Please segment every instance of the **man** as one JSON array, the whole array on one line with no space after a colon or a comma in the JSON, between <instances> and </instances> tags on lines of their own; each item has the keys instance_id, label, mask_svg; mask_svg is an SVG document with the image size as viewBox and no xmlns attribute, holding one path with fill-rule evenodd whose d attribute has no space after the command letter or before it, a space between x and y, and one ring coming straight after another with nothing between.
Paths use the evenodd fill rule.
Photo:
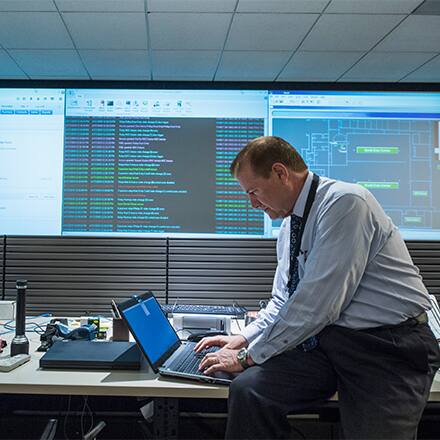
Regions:
<instances>
[{"instance_id":1,"label":"man","mask_svg":"<svg viewBox=\"0 0 440 440\"><path fill-rule=\"evenodd\" d=\"M304 410L325 401L337 391L343 436L350 439L413 439L436 371L440 363L439 347L427 323L426 311L430 308L429 297L416 268L398 231L370 192L359 186L316 176L308 170L302 158L290 144L277 137L261 137L250 142L237 156L231 166L231 172L238 180L254 208L264 210L272 219L284 217L277 243L278 264L275 275L271 300L265 310L237 336L204 338L196 347L197 352L211 345L223 346L218 352L206 355L199 367L208 374L221 370L240 373L230 385L227 438L284 438L290 433L286 413Z\"/></svg>"}]
</instances>

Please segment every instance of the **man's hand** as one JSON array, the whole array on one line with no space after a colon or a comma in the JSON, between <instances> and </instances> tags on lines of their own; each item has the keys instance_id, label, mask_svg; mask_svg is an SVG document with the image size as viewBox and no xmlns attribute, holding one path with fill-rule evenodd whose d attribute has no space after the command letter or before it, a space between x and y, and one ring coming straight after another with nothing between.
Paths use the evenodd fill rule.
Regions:
<instances>
[{"instance_id":1,"label":"man's hand","mask_svg":"<svg viewBox=\"0 0 440 440\"><path fill-rule=\"evenodd\" d=\"M219 335L219 336L206 337L197 343L194 349L197 353L201 351L212 346L217 346L229 349L237 350L248 345L247 339L240 335L230 336L223 336Z\"/></svg>"},{"instance_id":2,"label":"man's hand","mask_svg":"<svg viewBox=\"0 0 440 440\"><path fill-rule=\"evenodd\" d=\"M203 374L210 375L218 371L233 372L240 372L244 370L237 358L237 354L238 350L226 348L222 348L222 349L216 352L207 354L200 363L199 368L203 373Z\"/></svg>"}]
</instances>

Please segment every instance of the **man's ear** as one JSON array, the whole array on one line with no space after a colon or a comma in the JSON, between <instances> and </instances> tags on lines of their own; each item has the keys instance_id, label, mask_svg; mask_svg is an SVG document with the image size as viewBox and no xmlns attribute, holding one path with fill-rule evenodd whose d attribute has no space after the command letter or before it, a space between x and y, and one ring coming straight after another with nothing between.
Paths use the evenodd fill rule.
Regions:
<instances>
[{"instance_id":1,"label":"man's ear","mask_svg":"<svg viewBox=\"0 0 440 440\"><path fill-rule=\"evenodd\" d=\"M277 177L283 182L287 181L288 179L288 174L289 174L287 169L286 166L281 163L274 163L272 166L272 171L276 177Z\"/></svg>"}]
</instances>

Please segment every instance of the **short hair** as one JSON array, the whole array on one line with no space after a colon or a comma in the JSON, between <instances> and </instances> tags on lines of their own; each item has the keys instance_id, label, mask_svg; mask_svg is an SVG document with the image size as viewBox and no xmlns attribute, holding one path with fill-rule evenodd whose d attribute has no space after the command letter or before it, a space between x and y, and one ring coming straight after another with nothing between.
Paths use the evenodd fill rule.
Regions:
<instances>
[{"instance_id":1,"label":"short hair","mask_svg":"<svg viewBox=\"0 0 440 440\"><path fill-rule=\"evenodd\" d=\"M231 176L237 177L244 164L249 163L254 173L261 177L268 178L271 172L273 163L281 163L293 171L300 172L307 170L307 167L303 159L296 149L283 139L275 136L263 136L251 140L238 154L233 161L230 167Z\"/></svg>"}]
</instances>

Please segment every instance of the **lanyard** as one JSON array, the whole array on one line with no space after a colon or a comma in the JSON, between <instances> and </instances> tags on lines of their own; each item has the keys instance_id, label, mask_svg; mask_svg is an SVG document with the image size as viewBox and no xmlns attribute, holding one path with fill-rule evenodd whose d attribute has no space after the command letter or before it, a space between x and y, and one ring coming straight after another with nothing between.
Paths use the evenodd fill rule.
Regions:
<instances>
[{"instance_id":1,"label":"lanyard","mask_svg":"<svg viewBox=\"0 0 440 440\"><path fill-rule=\"evenodd\" d=\"M297 236L295 249L294 253L290 253L289 281L289 287L292 281L294 268L295 268L294 261L299 255L301 242L306 223L308 218L311 207L315 199L317 189L319 182L319 177L317 174L313 174L313 179L309 191L299 231Z\"/></svg>"}]
</instances>

